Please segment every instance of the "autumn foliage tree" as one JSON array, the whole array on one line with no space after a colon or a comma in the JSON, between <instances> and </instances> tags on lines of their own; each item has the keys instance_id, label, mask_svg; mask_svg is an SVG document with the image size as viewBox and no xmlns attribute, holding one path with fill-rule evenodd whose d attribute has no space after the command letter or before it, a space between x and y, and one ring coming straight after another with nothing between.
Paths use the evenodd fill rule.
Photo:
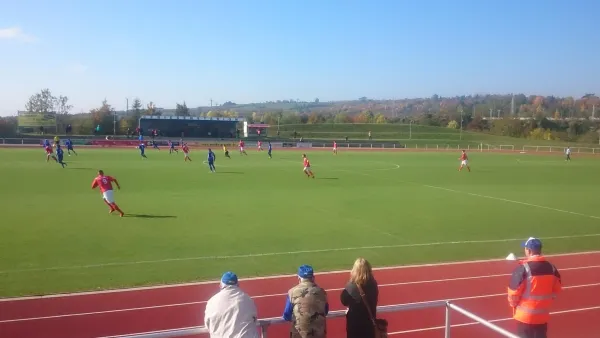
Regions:
<instances>
[{"instance_id":1,"label":"autumn foliage tree","mask_svg":"<svg viewBox=\"0 0 600 338\"><path fill-rule=\"evenodd\" d=\"M111 105L105 99L100 107L90 110L92 118L92 126L85 126L84 130L91 127L91 130L85 130L91 133L97 125L101 125L100 126L101 133L112 134L113 127L113 123L115 119L115 112Z\"/></svg>"}]
</instances>

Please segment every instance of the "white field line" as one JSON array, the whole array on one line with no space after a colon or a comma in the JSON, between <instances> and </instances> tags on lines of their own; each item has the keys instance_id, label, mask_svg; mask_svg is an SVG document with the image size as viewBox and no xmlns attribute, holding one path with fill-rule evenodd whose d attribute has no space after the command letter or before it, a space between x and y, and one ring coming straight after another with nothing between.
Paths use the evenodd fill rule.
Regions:
<instances>
[{"instance_id":1,"label":"white field line","mask_svg":"<svg viewBox=\"0 0 600 338\"><path fill-rule=\"evenodd\" d=\"M545 206L529 203L513 200L502 198L485 195L473 193L462 191L441 187L429 185L422 185L425 187L456 193L464 194L472 196L500 201L516 204L539 208L553 211L575 215L600 220L600 217L596 216L579 213L556 208L553 208Z\"/></svg>"},{"instance_id":2,"label":"white field line","mask_svg":"<svg viewBox=\"0 0 600 338\"><path fill-rule=\"evenodd\" d=\"M6 320L1 320L0 323L18 322L71 317L75 317L104 314L157 309L206 304L207 300L197 301L149 306L99 311L86 312L47 316L22 318ZM378 287L395 287L405 285L423 284L432 283L441 283L457 281L490 278L505 277L511 274L498 274L496 275L489 275L465 277L445 279L405 282L382 284ZM500 296L505 295L503 292L502 294L493 294L452 298L448 298L451 300L463 300L485 298ZM567 271L589 269L600 268L600 265L586 266L560 269L560 271ZM252 299L256 299L276 297L284 297L287 293L281 293L277 294L271 294L251 296ZM600 282L594 283L570 286L563 287L565 289L572 289L586 287L600 286ZM328 292L344 290L342 288L333 288L325 290ZM419 304L419 302L405 304ZM442 299L436 301L449 300L447 299Z\"/></svg>"},{"instance_id":3,"label":"white field line","mask_svg":"<svg viewBox=\"0 0 600 338\"><path fill-rule=\"evenodd\" d=\"M0 275L5 274L32 272L97 268L146 264L164 263L182 261L205 260L221 260L281 256L288 255L309 254L348 251L406 248L470 244L500 243L522 241L524 238L508 238L506 239L463 240L454 241L419 243L396 244L390 245L356 246L358 247L332 248L307 250L261 253L255 253L232 255L199 256L191 257L169 258L165 259L102 263L85 265L61 266L42 268L21 269L7 270L0 271ZM572 235L541 237L544 240L571 239L579 238L600 237L600 233L594 234Z\"/></svg>"},{"instance_id":4,"label":"white field line","mask_svg":"<svg viewBox=\"0 0 600 338\"><path fill-rule=\"evenodd\" d=\"M408 330L392 332L388 333L388 335L396 335L412 333L430 331L437 330L441 330L445 329L445 326L438 326L434 327L429 327L425 328ZM593 307L579 308L559 311L551 312L551 315L555 316L558 315L572 313L589 311L600 310L600 306L595 306ZM452 328L462 327L469 326L478 325L482 325L477 322L467 322L469 323L457 324L451 325ZM506 321L513 320L513 318L504 318L500 319L487 320L489 322L494 323Z\"/></svg>"},{"instance_id":5,"label":"white field line","mask_svg":"<svg viewBox=\"0 0 600 338\"><path fill-rule=\"evenodd\" d=\"M537 208L559 212L564 213L600 220L600 216L589 215L576 212L569 211L561 209L555 208L514 200L479 194L456 190L447 188L408 181L396 180L398 182L417 185L433 189L444 190L450 192L463 194L472 196L500 201L510 203L523 205ZM357 174L365 176L376 177L371 174L365 173L360 171L350 170L338 170ZM400 166L398 164L393 164L398 167L397 170Z\"/></svg>"},{"instance_id":6,"label":"white field line","mask_svg":"<svg viewBox=\"0 0 600 338\"><path fill-rule=\"evenodd\" d=\"M74 297L109 293L132 292L136 292L146 290L150 290L191 286L206 285L218 285L219 281L205 281L160 285L128 288L94 291L46 295L5 298L0 299L0 302L4 302L19 301L37 299ZM498 262L505 261L505 259L480 259L482 260L461 261L433 263L410 265L405 265L381 267L372 268L375 271L398 270L444 266L451 265L451 266ZM276 275L257 277L240 278L240 281L256 281L286 278L296 278L297 276L293 274ZM550 254L544 256L548 257L563 257L589 255L599 255L600 251L587 251L583 252ZM333 274L347 274L350 270L336 270L317 273L317 276L321 276ZM585 237L598 237L600 234L591 234L589 235L581 235ZM547 240L552 238L543 238Z\"/></svg>"}]
</instances>

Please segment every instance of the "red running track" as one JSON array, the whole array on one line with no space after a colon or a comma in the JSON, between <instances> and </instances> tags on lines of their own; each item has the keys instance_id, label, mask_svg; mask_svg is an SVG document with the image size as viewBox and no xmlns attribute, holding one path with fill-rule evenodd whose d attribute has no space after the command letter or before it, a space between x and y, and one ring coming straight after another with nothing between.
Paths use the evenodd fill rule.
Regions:
<instances>
[{"instance_id":1,"label":"red running track","mask_svg":"<svg viewBox=\"0 0 600 338\"><path fill-rule=\"evenodd\" d=\"M39 297L0 300L0 338L31 338L36 337L55 338L91 338L198 326L202 325L205 303L218 289L218 282L180 285ZM380 285L380 306L438 300L454 299L456 304L511 331L514 324L510 318L511 311L506 302L505 289L515 262L493 260L377 269L374 274ZM559 268L563 277L564 290L555 304L550 325L551 337L586 338L598 337L600 327L600 251L575 254L550 256L550 260ZM441 337L443 333L444 308L436 308L413 311L381 314L391 323L389 328L391 336L427 338ZM254 298L261 318L282 316L286 291L296 283L296 276L280 276L241 280L240 286ZM328 291L331 310L343 310L338 297L348 277L348 271L317 274L317 282ZM452 316L452 336L470 338L499 336L453 311ZM345 337L345 319L339 318L328 320L329 338ZM269 329L269 337L284 337L288 335L288 325L277 325Z\"/></svg>"}]
</instances>

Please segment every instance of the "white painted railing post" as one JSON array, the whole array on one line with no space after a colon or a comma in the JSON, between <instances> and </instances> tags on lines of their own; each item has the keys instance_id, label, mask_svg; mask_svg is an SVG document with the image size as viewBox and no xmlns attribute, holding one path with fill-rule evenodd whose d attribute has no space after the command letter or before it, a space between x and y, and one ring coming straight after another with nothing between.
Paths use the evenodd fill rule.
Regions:
<instances>
[{"instance_id":1,"label":"white painted railing post","mask_svg":"<svg viewBox=\"0 0 600 338\"><path fill-rule=\"evenodd\" d=\"M450 316L451 312L451 307L450 309L448 302L445 307L445 338L450 338L451 334L451 320Z\"/></svg>"}]
</instances>

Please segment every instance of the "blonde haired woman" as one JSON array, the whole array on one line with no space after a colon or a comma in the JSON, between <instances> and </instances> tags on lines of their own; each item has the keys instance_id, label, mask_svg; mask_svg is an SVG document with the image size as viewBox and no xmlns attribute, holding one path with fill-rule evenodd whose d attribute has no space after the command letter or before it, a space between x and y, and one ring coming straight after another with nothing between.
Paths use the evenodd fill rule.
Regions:
<instances>
[{"instance_id":1,"label":"blonde haired woman","mask_svg":"<svg viewBox=\"0 0 600 338\"><path fill-rule=\"evenodd\" d=\"M368 311L362 299L360 290L364 291L364 296L373 316L376 317L376 310L378 299L378 286L372 272L372 268L369 262L363 258L358 258L355 262L350 275L350 279L341 295L341 301L344 306L348 307L346 318L346 326L347 338L373 338L375 335L375 330Z\"/></svg>"}]
</instances>

